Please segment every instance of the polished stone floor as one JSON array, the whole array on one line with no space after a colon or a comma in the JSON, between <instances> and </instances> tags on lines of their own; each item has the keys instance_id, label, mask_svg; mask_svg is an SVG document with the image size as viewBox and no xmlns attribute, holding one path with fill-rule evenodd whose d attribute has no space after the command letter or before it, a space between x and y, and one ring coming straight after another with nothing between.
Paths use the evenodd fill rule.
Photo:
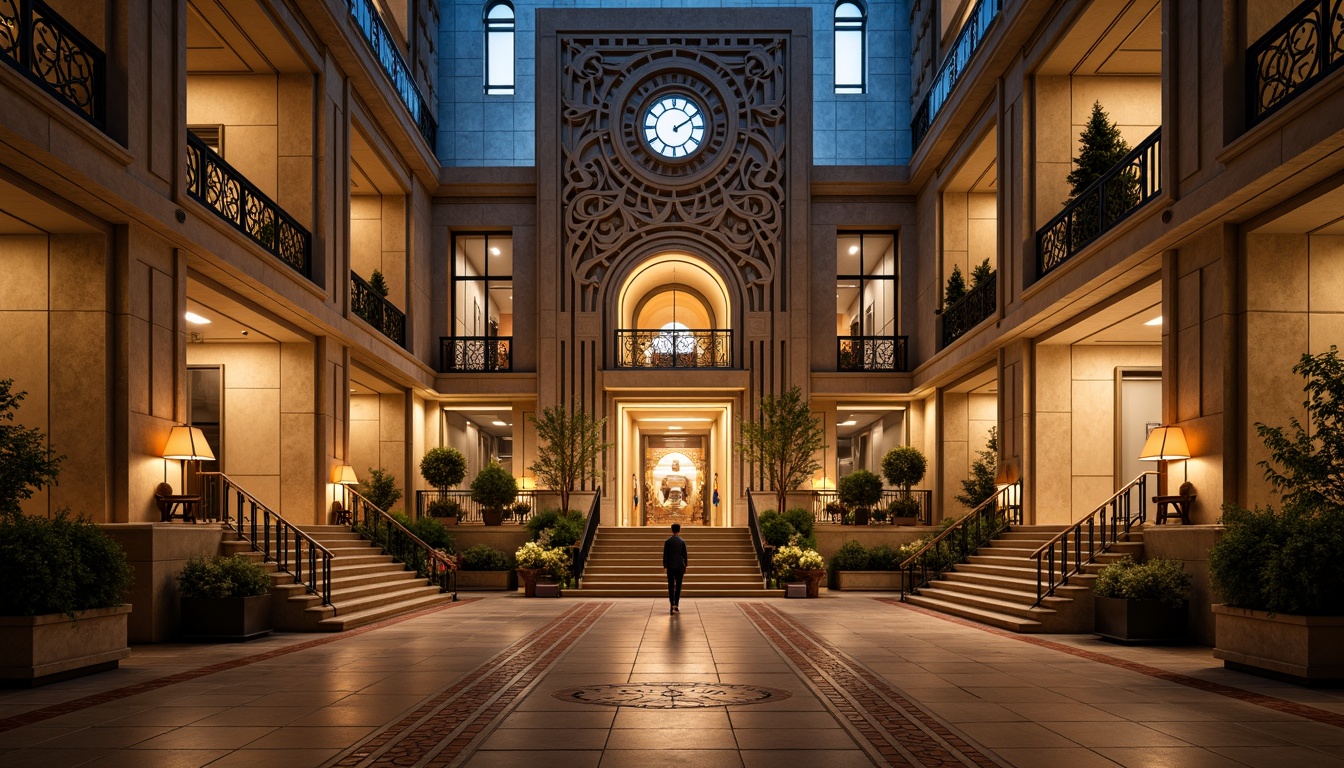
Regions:
<instances>
[{"instance_id":1,"label":"polished stone floor","mask_svg":"<svg viewBox=\"0 0 1344 768\"><path fill-rule=\"evenodd\" d=\"M1344 766L1344 692L1304 689L1222 669L1206 648L1126 648L1082 636L1014 636L903 606L879 594L825 594L818 600L688 600L674 617L659 600L537 600L497 594L338 635L276 635L246 644L138 646L118 670L31 690L0 690L0 766L124 766L128 768L371 766L641 766L981 766L1218 768Z\"/></svg>"}]
</instances>

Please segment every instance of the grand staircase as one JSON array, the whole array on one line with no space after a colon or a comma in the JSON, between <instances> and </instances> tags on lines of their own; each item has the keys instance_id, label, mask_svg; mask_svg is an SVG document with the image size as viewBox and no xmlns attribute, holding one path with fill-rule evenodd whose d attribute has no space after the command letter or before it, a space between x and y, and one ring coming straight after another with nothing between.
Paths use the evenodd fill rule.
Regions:
<instances>
[{"instance_id":1,"label":"grand staircase","mask_svg":"<svg viewBox=\"0 0 1344 768\"><path fill-rule=\"evenodd\" d=\"M667 597L666 579L661 563L663 542L670 534L667 528L641 528L600 526L585 565L580 588L566 593L581 596L606 597ZM784 591L766 589L749 530L745 528L686 528L680 532L687 543L689 564L681 595L687 598L722 597L781 597Z\"/></svg>"},{"instance_id":2,"label":"grand staircase","mask_svg":"<svg viewBox=\"0 0 1344 768\"><path fill-rule=\"evenodd\" d=\"M304 531L333 553L331 605L322 605L319 595L308 593L303 585L294 583L293 577L278 569L272 574L273 618L276 629L287 631L343 631L404 613L450 602L454 599L453 593L444 593L383 553L379 547L364 539L345 525L303 526ZM250 552L250 544L240 539L224 542L224 554Z\"/></svg>"},{"instance_id":3,"label":"grand staircase","mask_svg":"<svg viewBox=\"0 0 1344 768\"><path fill-rule=\"evenodd\" d=\"M1142 557L1142 527L1134 527L1126 541L1118 542L1063 586L1037 606L1037 566L1029 555L1066 528L1062 526L1024 526L1018 525L992 539L989 544L945 574L906 598L910 604L1020 633L1085 633L1093 630L1093 603L1090 589L1100 567L1127 554Z\"/></svg>"}]
</instances>

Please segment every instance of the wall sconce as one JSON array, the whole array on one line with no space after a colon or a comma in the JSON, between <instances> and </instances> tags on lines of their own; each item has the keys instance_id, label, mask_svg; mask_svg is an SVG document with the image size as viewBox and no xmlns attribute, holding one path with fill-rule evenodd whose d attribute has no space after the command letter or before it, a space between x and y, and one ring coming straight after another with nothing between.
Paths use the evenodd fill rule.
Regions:
<instances>
[{"instance_id":1,"label":"wall sconce","mask_svg":"<svg viewBox=\"0 0 1344 768\"><path fill-rule=\"evenodd\" d=\"M1188 460L1191 456L1187 441L1180 426L1158 426L1151 431L1140 453L1139 460L1150 461ZM1188 471L1183 463L1183 474L1188 481Z\"/></svg>"},{"instance_id":2,"label":"wall sconce","mask_svg":"<svg viewBox=\"0 0 1344 768\"><path fill-rule=\"evenodd\" d=\"M182 493L186 494L185 475L186 461L214 460L215 457L201 429L196 427L182 426L173 426L170 431L167 442L162 452L165 463L165 483L166 481L166 460L170 459L182 461L181 468Z\"/></svg>"}]
</instances>

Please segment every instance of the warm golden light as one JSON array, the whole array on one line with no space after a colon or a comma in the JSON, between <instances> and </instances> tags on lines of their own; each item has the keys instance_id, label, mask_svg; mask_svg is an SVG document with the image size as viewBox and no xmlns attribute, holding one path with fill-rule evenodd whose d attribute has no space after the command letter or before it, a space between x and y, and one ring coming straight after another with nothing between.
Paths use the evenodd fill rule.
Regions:
<instances>
[{"instance_id":1,"label":"warm golden light","mask_svg":"<svg viewBox=\"0 0 1344 768\"><path fill-rule=\"evenodd\" d=\"M1190 453L1182 428L1177 426L1160 426L1152 430L1143 446L1139 459L1147 461L1182 460L1191 458Z\"/></svg>"},{"instance_id":2,"label":"warm golden light","mask_svg":"<svg viewBox=\"0 0 1344 768\"><path fill-rule=\"evenodd\" d=\"M162 454L164 459L191 460L214 460L215 457L200 428L184 426L173 426Z\"/></svg>"},{"instance_id":3,"label":"warm golden light","mask_svg":"<svg viewBox=\"0 0 1344 768\"><path fill-rule=\"evenodd\" d=\"M358 485L359 481L352 466L348 465L341 465L336 468L334 483L342 485Z\"/></svg>"}]
</instances>

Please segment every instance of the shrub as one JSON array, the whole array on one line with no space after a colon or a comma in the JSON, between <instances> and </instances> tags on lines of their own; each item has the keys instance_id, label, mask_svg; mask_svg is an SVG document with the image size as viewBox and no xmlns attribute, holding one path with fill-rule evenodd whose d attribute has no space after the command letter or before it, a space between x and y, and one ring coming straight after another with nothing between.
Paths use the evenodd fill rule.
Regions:
<instances>
[{"instance_id":1,"label":"shrub","mask_svg":"<svg viewBox=\"0 0 1344 768\"><path fill-rule=\"evenodd\" d=\"M428 506L427 511L430 516L435 518L454 517L462 517L462 507L456 500L450 499L438 499L431 502Z\"/></svg>"},{"instance_id":2,"label":"shrub","mask_svg":"<svg viewBox=\"0 0 1344 768\"><path fill-rule=\"evenodd\" d=\"M1223 517L1226 528L1222 537L1209 551L1211 584L1227 604L1243 608L1300 615L1344 615L1344 570L1338 566L1344 559L1344 508L1305 509L1294 504L1277 513L1271 508L1248 510L1227 504Z\"/></svg>"},{"instance_id":3,"label":"shrub","mask_svg":"<svg viewBox=\"0 0 1344 768\"><path fill-rule=\"evenodd\" d=\"M57 455L46 445L46 435L34 428L27 428L13 424L18 405L25 398L26 392L10 393L13 379L2 379L0 383L0 516L21 514L21 503L32 496L34 492L55 482L64 456Z\"/></svg>"},{"instance_id":4,"label":"shrub","mask_svg":"<svg viewBox=\"0 0 1344 768\"><path fill-rule=\"evenodd\" d=\"M495 571L510 570L514 567L508 554L484 544L479 544L465 550L462 554L462 569L470 571Z\"/></svg>"},{"instance_id":5,"label":"shrub","mask_svg":"<svg viewBox=\"0 0 1344 768\"><path fill-rule=\"evenodd\" d=\"M548 546L570 546L580 543L587 520L583 514L574 510L569 510L563 514L557 510L546 510L531 517L525 524L532 534L533 540Z\"/></svg>"},{"instance_id":6,"label":"shrub","mask_svg":"<svg viewBox=\"0 0 1344 768\"><path fill-rule=\"evenodd\" d=\"M867 551L867 569L885 571L899 570L901 562L905 559L900 550L885 544L878 544Z\"/></svg>"},{"instance_id":7,"label":"shrub","mask_svg":"<svg viewBox=\"0 0 1344 768\"><path fill-rule=\"evenodd\" d=\"M181 596L188 598L241 598L267 594L270 590L271 580L267 569L243 555L233 555L226 557L195 557L190 559L177 577L181 588Z\"/></svg>"},{"instance_id":8,"label":"shrub","mask_svg":"<svg viewBox=\"0 0 1344 768\"><path fill-rule=\"evenodd\" d=\"M915 497L907 496L895 498L888 506L887 513L894 517L918 517L920 512L920 505L919 500Z\"/></svg>"},{"instance_id":9,"label":"shrub","mask_svg":"<svg viewBox=\"0 0 1344 768\"><path fill-rule=\"evenodd\" d=\"M774 576L781 580L789 578L795 569L819 569L825 567L824 559L814 550L791 545L786 545L778 549L773 556Z\"/></svg>"},{"instance_id":10,"label":"shrub","mask_svg":"<svg viewBox=\"0 0 1344 768\"><path fill-rule=\"evenodd\" d=\"M795 531L803 537L808 537L812 536L814 529L815 519L813 514L810 510L796 507L787 510L783 515L783 519L789 522Z\"/></svg>"},{"instance_id":11,"label":"shrub","mask_svg":"<svg viewBox=\"0 0 1344 768\"><path fill-rule=\"evenodd\" d=\"M23 616L63 613L73 618L78 611L119 606L132 575L120 546L97 525L84 518L70 518L68 510L62 510L52 519L22 515L0 518L0 594L0 615Z\"/></svg>"},{"instance_id":12,"label":"shrub","mask_svg":"<svg viewBox=\"0 0 1344 768\"><path fill-rule=\"evenodd\" d=\"M881 500L882 484L881 479L869 471L860 469L840 478L837 487L839 499L846 506L861 509L870 509Z\"/></svg>"},{"instance_id":13,"label":"shrub","mask_svg":"<svg viewBox=\"0 0 1344 768\"><path fill-rule=\"evenodd\" d=\"M1170 607L1179 608L1184 602L1189 592L1191 579L1179 561L1155 558L1139 564L1128 555L1105 566L1098 574L1093 590L1095 595L1102 597L1142 600L1157 600Z\"/></svg>"},{"instance_id":14,"label":"shrub","mask_svg":"<svg viewBox=\"0 0 1344 768\"><path fill-rule=\"evenodd\" d=\"M452 551L455 543L453 534L438 520L432 517L425 517L415 520L402 513L392 513L392 518L405 527L414 535L432 548Z\"/></svg>"},{"instance_id":15,"label":"shrub","mask_svg":"<svg viewBox=\"0 0 1344 768\"><path fill-rule=\"evenodd\" d=\"M514 553L518 568L543 570L558 579L563 580L567 578L570 564L570 555L568 549L559 547L545 547L535 542L527 542Z\"/></svg>"},{"instance_id":16,"label":"shrub","mask_svg":"<svg viewBox=\"0 0 1344 768\"><path fill-rule=\"evenodd\" d=\"M435 447L426 452L421 461L419 467L422 477L431 485L443 491L462 482L466 472L466 458L459 450L449 447Z\"/></svg>"},{"instance_id":17,"label":"shrub","mask_svg":"<svg viewBox=\"0 0 1344 768\"><path fill-rule=\"evenodd\" d=\"M513 503L517 495L517 483L514 477L497 462L492 461L476 475L471 484L471 499L489 509L499 510Z\"/></svg>"},{"instance_id":18,"label":"shrub","mask_svg":"<svg viewBox=\"0 0 1344 768\"><path fill-rule=\"evenodd\" d=\"M770 546L781 547L787 545L791 537L795 534L795 530L791 524L777 513L770 511L760 517L759 522L762 536Z\"/></svg>"},{"instance_id":19,"label":"shrub","mask_svg":"<svg viewBox=\"0 0 1344 768\"><path fill-rule=\"evenodd\" d=\"M396 485L396 477L383 469L369 468L365 479L361 481L358 490L359 494L375 506L384 511L390 511L403 495Z\"/></svg>"},{"instance_id":20,"label":"shrub","mask_svg":"<svg viewBox=\"0 0 1344 768\"><path fill-rule=\"evenodd\" d=\"M843 571L868 570L868 554L862 544L856 540L851 540L844 543L830 559L832 570Z\"/></svg>"},{"instance_id":21,"label":"shrub","mask_svg":"<svg viewBox=\"0 0 1344 768\"><path fill-rule=\"evenodd\" d=\"M919 450L910 446L901 446L888 451L882 462L882 474L889 483L906 491L923 479L927 468L927 460Z\"/></svg>"}]
</instances>

